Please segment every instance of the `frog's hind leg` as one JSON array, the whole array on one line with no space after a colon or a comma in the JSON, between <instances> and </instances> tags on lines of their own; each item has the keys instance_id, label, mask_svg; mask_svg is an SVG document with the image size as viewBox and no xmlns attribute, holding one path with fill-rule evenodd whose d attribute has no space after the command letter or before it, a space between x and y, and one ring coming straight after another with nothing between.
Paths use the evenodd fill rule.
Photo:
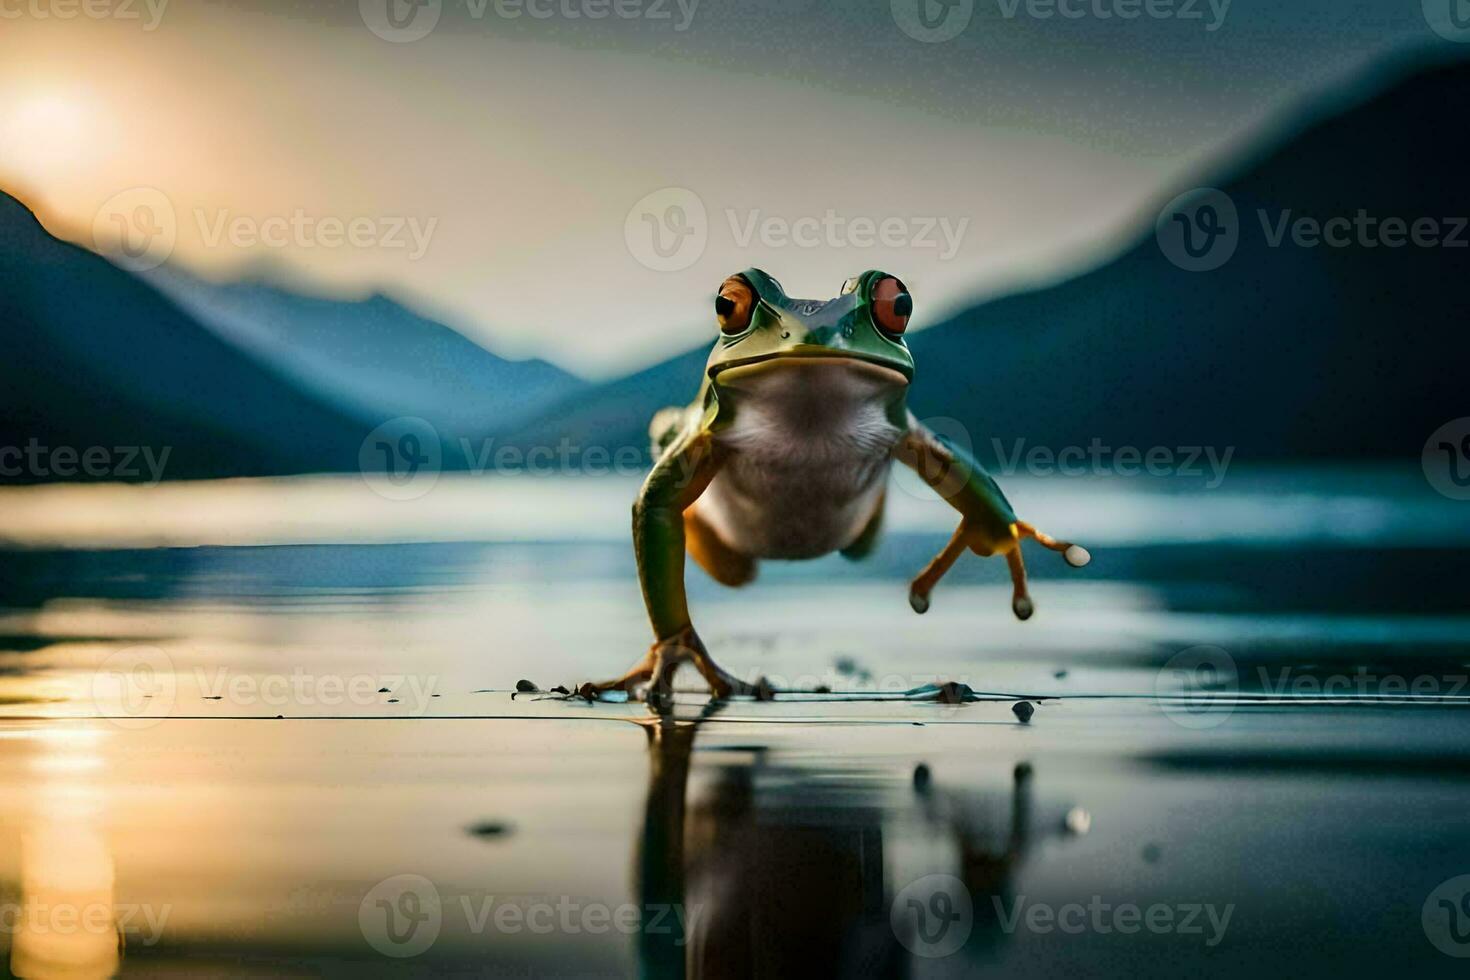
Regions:
<instances>
[{"instance_id":1,"label":"frog's hind leg","mask_svg":"<svg viewBox=\"0 0 1470 980\"><path fill-rule=\"evenodd\" d=\"M856 561L867 557L876 547L880 537L883 523L886 495L880 494L866 526L852 542L840 550L840 554L846 559Z\"/></svg>"},{"instance_id":2,"label":"frog's hind leg","mask_svg":"<svg viewBox=\"0 0 1470 980\"><path fill-rule=\"evenodd\" d=\"M683 513L687 552L716 581L731 587L739 587L749 583L756 577L757 563L754 559L733 549L720 538L710 525L699 516L696 507L689 507Z\"/></svg>"}]
</instances>

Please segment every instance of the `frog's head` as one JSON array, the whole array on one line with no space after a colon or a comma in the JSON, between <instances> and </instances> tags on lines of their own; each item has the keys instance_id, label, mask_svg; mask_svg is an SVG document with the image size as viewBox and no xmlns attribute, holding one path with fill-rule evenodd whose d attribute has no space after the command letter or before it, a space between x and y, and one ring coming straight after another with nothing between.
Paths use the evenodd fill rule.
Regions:
<instances>
[{"instance_id":1,"label":"frog's head","mask_svg":"<svg viewBox=\"0 0 1470 980\"><path fill-rule=\"evenodd\" d=\"M750 269L725 279L715 300L715 312L720 334L705 370L710 378L718 381L722 373L733 370L736 376L765 370L805 358L846 359L864 370L900 375L902 385L912 381L915 364L902 336L912 312L912 299L902 281L887 273L873 269L846 281L836 299L823 300L791 299L776 280L759 269Z\"/></svg>"}]
</instances>

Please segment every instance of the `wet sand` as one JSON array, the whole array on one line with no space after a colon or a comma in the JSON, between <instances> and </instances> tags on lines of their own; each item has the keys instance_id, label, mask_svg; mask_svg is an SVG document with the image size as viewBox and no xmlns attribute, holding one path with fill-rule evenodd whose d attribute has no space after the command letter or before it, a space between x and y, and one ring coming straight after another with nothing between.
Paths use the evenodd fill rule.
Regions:
<instances>
[{"instance_id":1,"label":"wet sand","mask_svg":"<svg viewBox=\"0 0 1470 980\"><path fill-rule=\"evenodd\" d=\"M0 665L0 942L9 971L18 976L385 975L603 976L650 975L1162 976L1460 974L1470 941L1470 801L1470 634L1461 543L1255 541L1249 545L1118 540L1081 574L1035 560L1037 619L1022 625L1009 618L1003 570L963 564L923 618L907 610L902 583L937 543L931 533L901 529L867 566L835 561L771 568L749 592L732 593L690 576L702 632L729 669L807 692L709 710L691 687L668 718L636 705L510 697L519 678L550 687L619 671L640 652L644 628L624 546L611 540L19 551L3 556ZM903 691L952 680L978 693L951 705ZM1386 490L1354 512L1381 513L1399 498Z\"/></svg>"}]
</instances>

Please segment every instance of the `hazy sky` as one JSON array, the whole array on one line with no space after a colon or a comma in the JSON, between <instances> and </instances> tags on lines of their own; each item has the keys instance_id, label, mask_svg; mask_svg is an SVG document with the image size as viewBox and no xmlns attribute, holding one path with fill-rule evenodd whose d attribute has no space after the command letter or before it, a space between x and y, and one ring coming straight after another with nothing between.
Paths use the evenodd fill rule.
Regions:
<instances>
[{"instance_id":1,"label":"hazy sky","mask_svg":"<svg viewBox=\"0 0 1470 980\"><path fill-rule=\"evenodd\" d=\"M966 300L1031 279L1055 277L1113 244L1171 187L1193 186L1198 169L1282 111L1333 87L1383 54L1405 47L1461 48L1431 32L1418 0L958 0L948 7L931 0L445 0L266 3L187 0L0 0L0 185L36 207L52 231L84 242L151 207L150 241L176 262L215 278L269 272L353 295L378 286L434 312L502 354L542 354L590 377L618 373L712 337L709 299L725 274L759 264L800 295L831 296L846 276L876 266L902 275L917 295L916 327Z\"/></svg>"}]
</instances>

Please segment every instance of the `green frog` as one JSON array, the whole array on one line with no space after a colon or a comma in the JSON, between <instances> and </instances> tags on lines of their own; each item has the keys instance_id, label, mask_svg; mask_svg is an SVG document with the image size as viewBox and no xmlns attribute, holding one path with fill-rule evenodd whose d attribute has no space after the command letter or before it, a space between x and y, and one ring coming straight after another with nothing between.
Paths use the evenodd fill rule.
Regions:
<instances>
[{"instance_id":1,"label":"green frog","mask_svg":"<svg viewBox=\"0 0 1470 980\"><path fill-rule=\"evenodd\" d=\"M908 601L916 613L926 612L935 585L966 549L980 556L1004 556L1013 582L1012 612L1023 621L1033 614L1020 542L1029 538L1079 568L1091 560L1085 548L1051 537L1018 518L997 484L968 452L924 427L907 408L906 396L916 368L903 336L913 312L912 294L899 278L874 269L846 281L836 299L816 300L790 298L776 279L754 267L724 280L713 304L719 335L705 369L698 397L691 405L657 412L650 429L656 461L633 507L633 538L642 591L655 639L647 655L620 678L580 688L585 697L646 687L650 700L668 698L676 668L692 662L716 699L764 692L716 665L692 625L684 583L686 552L716 581L734 588L752 582L761 559L802 560L837 552L854 561L871 553L879 537L890 468L895 460L911 468L960 514L959 526L945 547L911 582Z\"/></svg>"}]
</instances>

